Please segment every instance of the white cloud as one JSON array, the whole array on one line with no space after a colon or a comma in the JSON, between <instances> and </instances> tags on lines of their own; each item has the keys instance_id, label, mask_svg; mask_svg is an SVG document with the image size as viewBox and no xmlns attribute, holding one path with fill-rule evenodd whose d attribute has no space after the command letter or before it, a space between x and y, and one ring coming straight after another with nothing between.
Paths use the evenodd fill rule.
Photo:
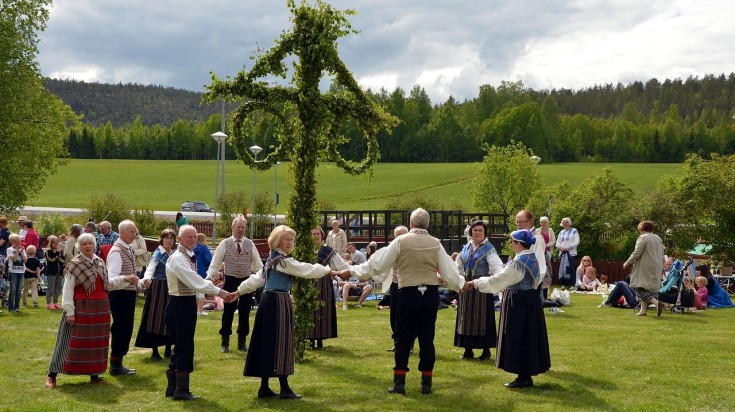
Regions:
<instances>
[{"instance_id":1,"label":"white cloud","mask_svg":"<svg viewBox=\"0 0 735 412\"><path fill-rule=\"evenodd\" d=\"M657 0L646 2L630 0L532 0L514 3L503 0L423 0L331 0L336 9L356 8L358 14L347 18L360 33L340 39L340 56L363 86L376 90L400 87L407 91L419 83L436 104L451 95L459 100L475 97L481 84L497 85L503 80L521 80L530 88L580 88L598 84L726 73L735 72L735 57L729 44L735 36L735 2L690 0ZM39 61L44 75L110 82L154 83L200 91L208 83L210 69L220 76L233 75L252 64L249 58L257 48L269 49L282 31L291 27L285 0L272 2L246 0L232 3L221 0L126 0L55 0L47 31L41 35Z\"/></svg>"}]
</instances>

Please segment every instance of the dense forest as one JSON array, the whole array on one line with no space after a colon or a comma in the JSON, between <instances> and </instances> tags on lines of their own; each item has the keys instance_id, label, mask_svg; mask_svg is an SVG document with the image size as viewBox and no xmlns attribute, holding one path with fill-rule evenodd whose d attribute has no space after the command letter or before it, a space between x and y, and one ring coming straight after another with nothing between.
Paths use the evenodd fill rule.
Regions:
<instances>
[{"instance_id":1,"label":"dense forest","mask_svg":"<svg viewBox=\"0 0 735 412\"><path fill-rule=\"evenodd\" d=\"M374 100L400 119L400 124L390 133L380 134L381 162L465 162L482 160L484 144L502 146L514 141L522 142L546 162L598 161L603 162L682 162L688 152L708 158L711 153L735 154L735 73L680 79L600 85L579 90L557 89L536 91L526 87L520 82L501 82L499 86L482 85L477 98L460 102L451 97L442 103L432 103L424 89L416 85L407 93L404 89L367 91ZM71 128L67 144L70 156L76 158L193 159L213 159L216 155L216 144L209 136L220 129L220 108L200 104L201 94L158 86L116 85L50 80L45 85L78 113L84 114L83 123ZM251 141L267 149L273 143L276 126L269 117L262 117L250 130ZM349 158L360 159L366 149L357 129L347 121L342 127L347 140L341 150ZM235 155L229 147L228 159Z\"/></svg>"}]
</instances>

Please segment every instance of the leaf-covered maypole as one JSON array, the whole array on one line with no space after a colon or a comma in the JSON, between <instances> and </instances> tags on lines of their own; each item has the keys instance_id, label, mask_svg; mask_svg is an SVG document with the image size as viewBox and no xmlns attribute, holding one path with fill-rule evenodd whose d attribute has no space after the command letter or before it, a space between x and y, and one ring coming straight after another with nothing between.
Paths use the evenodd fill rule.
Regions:
<instances>
[{"instance_id":1,"label":"leaf-covered maypole","mask_svg":"<svg viewBox=\"0 0 735 412\"><path fill-rule=\"evenodd\" d=\"M292 25L291 31L284 31L272 49L253 57L254 65L249 71L242 71L234 78L219 79L213 73L206 97L210 102L220 98L242 102L228 120L232 132L229 141L243 162L252 168L267 170L278 161L290 161L293 189L289 200L287 222L297 232L296 245L293 255L297 260L315 262L315 247L309 231L317 225L315 172L320 160L333 161L348 173L357 175L370 171L372 166L380 157L376 135L383 129L390 130L398 121L378 106L361 90L353 76L338 56L337 39L353 32L346 16L355 14L353 10L340 11L319 0L314 4L304 1L297 5L294 0L288 0ZM294 287L296 350L296 359L302 360L307 344L308 333L312 326L312 312L318 308L317 293L310 281L299 279ZM248 148L252 143L251 133L254 126L266 117L276 120L276 144L269 149L265 158L256 163ZM368 149L366 157L359 162L345 160L338 150L340 145L350 140L340 133L340 126L350 120L362 131ZM268 76L287 78L289 72L284 61L287 57L293 58L291 78L288 85L276 85L263 79ZM335 87L323 94L318 87L324 74L329 75Z\"/></svg>"}]
</instances>

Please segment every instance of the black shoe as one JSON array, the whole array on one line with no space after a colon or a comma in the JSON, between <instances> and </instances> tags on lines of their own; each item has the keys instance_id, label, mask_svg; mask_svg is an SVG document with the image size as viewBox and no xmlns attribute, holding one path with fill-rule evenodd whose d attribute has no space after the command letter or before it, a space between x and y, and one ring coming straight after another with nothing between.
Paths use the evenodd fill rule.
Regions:
<instances>
[{"instance_id":1,"label":"black shoe","mask_svg":"<svg viewBox=\"0 0 735 412\"><path fill-rule=\"evenodd\" d=\"M117 366L111 366L110 369L110 375L113 376L132 375L136 374L136 370L127 368L121 365Z\"/></svg>"},{"instance_id":2,"label":"black shoe","mask_svg":"<svg viewBox=\"0 0 735 412\"><path fill-rule=\"evenodd\" d=\"M278 395L279 399L300 399L303 397L300 395L296 394L291 390L289 390L285 392L282 392Z\"/></svg>"},{"instance_id":3,"label":"black shoe","mask_svg":"<svg viewBox=\"0 0 735 412\"><path fill-rule=\"evenodd\" d=\"M151 359L157 361L163 360L162 359L161 355L157 352L153 352L151 356Z\"/></svg>"},{"instance_id":4,"label":"black shoe","mask_svg":"<svg viewBox=\"0 0 735 412\"><path fill-rule=\"evenodd\" d=\"M259 389L257 397L262 399L265 398L274 398L280 396L269 388L266 390L260 390Z\"/></svg>"},{"instance_id":5,"label":"black shoe","mask_svg":"<svg viewBox=\"0 0 735 412\"><path fill-rule=\"evenodd\" d=\"M478 360L481 361L485 361L491 358L491 354L490 350L483 350L482 354L478 357Z\"/></svg>"},{"instance_id":6,"label":"black shoe","mask_svg":"<svg viewBox=\"0 0 735 412\"><path fill-rule=\"evenodd\" d=\"M422 376L421 385L421 393L425 395L431 394L432 390L432 376Z\"/></svg>"},{"instance_id":7,"label":"black shoe","mask_svg":"<svg viewBox=\"0 0 735 412\"><path fill-rule=\"evenodd\" d=\"M246 337L247 336L238 336L238 350L243 352L247 352Z\"/></svg>"},{"instance_id":8,"label":"black shoe","mask_svg":"<svg viewBox=\"0 0 735 412\"><path fill-rule=\"evenodd\" d=\"M517 379L512 382L503 385L509 388L521 388L532 387L533 385L533 381L529 379Z\"/></svg>"},{"instance_id":9,"label":"black shoe","mask_svg":"<svg viewBox=\"0 0 735 412\"><path fill-rule=\"evenodd\" d=\"M173 395L173 400L187 400L185 401L193 400L199 398L199 397L192 394L189 389L189 373L176 373L176 386L175 391Z\"/></svg>"},{"instance_id":10,"label":"black shoe","mask_svg":"<svg viewBox=\"0 0 735 412\"><path fill-rule=\"evenodd\" d=\"M221 353L228 353L229 351L229 345L222 345L221 349Z\"/></svg>"},{"instance_id":11,"label":"black shoe","mask_svg":"<svg viewBox=\"0 0 735 412\"><path fill-rule=\"evenodd\" d=\"M459 359L461 360L468 359L474 359L474 353L470 350L465 350L465 352L461 355Z\"/></svg>"}]
</instances>

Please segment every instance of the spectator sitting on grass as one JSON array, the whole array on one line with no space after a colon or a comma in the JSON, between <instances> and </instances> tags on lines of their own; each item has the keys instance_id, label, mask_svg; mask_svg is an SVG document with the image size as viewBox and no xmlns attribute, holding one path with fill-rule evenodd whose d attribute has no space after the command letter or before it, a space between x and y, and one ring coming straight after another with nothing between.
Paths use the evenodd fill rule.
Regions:
<instances>
[{"instance_id":1,"label":"spectator sitting on grass","mask_svg":"<svg viewBox=\"0 0 735 412\"><path fill-rule=\"evenodd\" d=\"M585 269L584 277L582 277L581 284L577 288L578 290L583 291L596 292L599 286L599 282L596 276L596 269L590 266Z\"/></svg>"}]
</instances>

